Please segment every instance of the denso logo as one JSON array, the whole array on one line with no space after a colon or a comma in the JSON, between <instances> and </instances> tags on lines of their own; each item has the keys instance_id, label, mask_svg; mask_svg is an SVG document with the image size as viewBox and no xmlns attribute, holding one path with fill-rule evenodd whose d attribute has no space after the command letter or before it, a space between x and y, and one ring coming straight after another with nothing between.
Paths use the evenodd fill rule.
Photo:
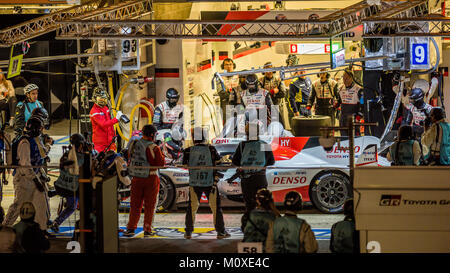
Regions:
<instances>
[{"instance_id":1,"label":"denso logo","mask_svg":"<svg viewBox=\"0 0 450 273\"><path fill-rule=\"evenodd\" d=\"M307 179L306 177L302 177L296 176L298 177L275 177L273 180L273 184L302 184L306 183Z\"/></svg>"},{"instance_id":2,"label":"denso logo","mask_svg":"<svg viewBox=\"0 0 450 273\"><path fill-rule=\"evenodd\" d=\"M328 153L349 153L349 147L340 147L341 149L337 148L339 147L337 145L334 150L327 152ZM359 153L361 149L361 147L359 146L355 146L354 151L355 149L355 153Z\"/></svg>"},{"instance_id":3,"label":"denso logo","mask_svg":"<svg viewBox=\"0 0 450 273\"><path fill-rule=\"evenodd\" d=\"M227 139L216 139L215 142L215 144L225 144L229 142L229 140Z\"/></svg>"}]
</instances>

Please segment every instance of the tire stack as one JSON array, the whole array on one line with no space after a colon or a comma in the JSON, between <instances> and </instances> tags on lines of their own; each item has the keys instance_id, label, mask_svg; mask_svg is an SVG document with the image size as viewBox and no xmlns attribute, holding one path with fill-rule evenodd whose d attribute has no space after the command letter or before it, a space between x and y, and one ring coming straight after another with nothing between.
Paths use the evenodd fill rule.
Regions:
<instances>
[{"instance_id":1,"label":"tire stack","mask_svg":"<svg viewBox=\"0 0 450 273\"><path fill-rule=\"evenodd\" d=\"M306 117L302 116L296 116L292 118L291 123L292 130L292 134L297 137L310 136L321 136L321 132L320 127L331 127L331 118L328 116L317 115L317 116Z\"/></svg>"}]
</instances>

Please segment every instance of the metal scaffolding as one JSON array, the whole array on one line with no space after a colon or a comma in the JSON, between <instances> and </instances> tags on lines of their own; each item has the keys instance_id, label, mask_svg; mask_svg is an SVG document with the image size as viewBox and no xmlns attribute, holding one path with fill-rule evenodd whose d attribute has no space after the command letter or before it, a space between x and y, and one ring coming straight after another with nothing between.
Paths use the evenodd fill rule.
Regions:
<instances>
[{"instance_id":1,"label":"metal scaffolding","mask_svg":"<svg viewBox=\"0 0 450 273\"><path fill-rule=\"evenodd\" d=\"M413 18L427 14L428 10L428 0L411 0L409 1L383 1L381 5L370 5L365 1L357 3L317 20L258 20L246 21L242 20L236 21L228 20L150 20L146 21L126 20L112 20L108 21L100 20L68 20L60 22L61 27L57 31L57 39L191 39L216 39L239 40L256 40L260 41L269 40L326 39L340 35L349 30L363 24L364 20L375 18L402 18L406 17Z\"/></svg>"},{"instance_id":2,"label":"metal scaffolding","mask_svg":"<svg viewBox=\"0 0 450 273\"><path fill-rule=\"evenodd\" d=\"M398 37L450 37L450 17L420 17L422 18L390 19L385 19L381 20L377 19L372 19L364 21L365 27L365 31L364 38L375 38Z\"/></svg>"},{"instance_id":3,"label":"metal scaffolding","mask_svg":"<svg viewBox=\"0 0 450 273\"><path fill-rule=\"evenodd\" d=\"M45 34L54 31L58 28L60 22L64 20L111 20L134 19L149 14L152 10L152 0L126 1L119 4L106 7L100 7L102 0L94 0L87 3L51 13L2 30L0 32L0 47L8 47L13 45Z\"/></svg>"}]
</instances>

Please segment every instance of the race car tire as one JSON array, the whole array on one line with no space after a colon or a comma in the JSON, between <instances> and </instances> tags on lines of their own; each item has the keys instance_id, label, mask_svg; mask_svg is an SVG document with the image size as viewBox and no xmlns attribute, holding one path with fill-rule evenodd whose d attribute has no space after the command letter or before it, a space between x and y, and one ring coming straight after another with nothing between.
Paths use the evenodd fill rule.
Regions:
<instances>
[{"instance_id":1,"label":"race car tire","mask_svg":"<svg viewBox=\"0 0 450 273\"><path fill-rule=\"evenodd\" d=\"M160 186L158 198L157 209L158 212L170 210L174 201L175 197L175 188L173 184L170 179L166 176L161 174L160 179Z\"/></svg>"},{"instance_id":2,"label":"race car tire","mask_svg":"<svg viewBox=\"0 0 450 273\"><path fill-rule=\"evenodd\" d=\"M324 116L318 115L316 116L308 117L300 116L296 116L292 118L291 123L291 127L293 135L297 137L306 136L321 136L321 132L320 127L327 127L331 126L331 118L328 116Z\"/></svg>"},{"instance_id":3,"label":"race car tire","mask_svg":"<svg viewBox=\"0 0 450 273\"><path fill-rule=\"evenodd\" d=\"M341 172L335 171L326 171L318 174L312 181L310 187L310 198L313 204L316 208L322 212L334 214L343 212L343 204L348 198L352 198L353 194L352 188L350 184L349 177L345 174Z\"/></svg>"}]
</instances>

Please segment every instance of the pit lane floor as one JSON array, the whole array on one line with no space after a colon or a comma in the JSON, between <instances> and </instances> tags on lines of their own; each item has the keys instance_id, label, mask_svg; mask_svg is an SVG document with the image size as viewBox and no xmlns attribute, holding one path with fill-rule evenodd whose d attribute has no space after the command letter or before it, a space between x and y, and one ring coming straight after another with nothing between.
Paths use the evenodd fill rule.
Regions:
<instances>
[{"instance_id":1,"label":"pit lane floor","mask_svg":"<svg viewBox=\"0 0 450 273\"><path fill-rule=\"evenodd\" d=\"M242 210L238 208L224 208L224 220L227 231L231 234L231 238L217 240L212 221L211 211L207 208L200 208L196 218L195 229L191 240L184 239L184 225L185 213L183 209L173 212L155 214L153 225L156 236L144 239L142 230L143 220L142 214L135 237L128 238L119 233L120 239L119 253L237 253L237 245L242 239L243 235L240 229L240 220L242 216ZM342 214L334 215L322 214L314 209L306 208L300 216L310 224L318 241L320 254L329 252L329 245L330 231L332 224L345 218ZM79 212L77 211L62 224L60 230L56 237L51 239L51 248L47 253L67 253L71 251L65 248L71 239L75 221L79 219ZM55 142L50 153L51 165L58 165L62 152L62 146L68 145L68 123L64 121L53 125L48 133L54 138ZM9 184L4 186L2 206L6 213L14 198L14 192L11 173L8 177ZM55 219L60 197L54 197L50 199L51 219ZM119 213L119 226L125 230L128 220L128 213ZM48 171L51 179L51 187L59 174L58 170L52 170ZM73 133L76 130L72 123Z\"/></svg>"}]
</instances>

